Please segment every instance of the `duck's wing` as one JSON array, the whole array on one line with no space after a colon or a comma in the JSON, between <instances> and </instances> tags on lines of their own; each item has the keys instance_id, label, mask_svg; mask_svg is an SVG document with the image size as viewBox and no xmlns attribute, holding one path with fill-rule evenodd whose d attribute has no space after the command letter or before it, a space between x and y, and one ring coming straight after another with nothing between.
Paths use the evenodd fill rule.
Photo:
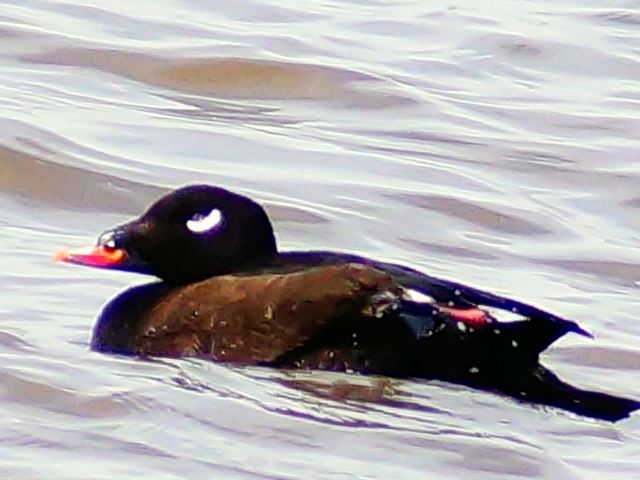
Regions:
<instances>
[{"instance_id":1,"label":"duck's wing","mask_svg":"<svg viewBox=\"0 0 640 480\"><path fill-rule=\"evenodd\" d=\"M403 266L385 264L379 268L390 273L396 282L409 291L431 298L435 303L449 310L452 315L463 321L467 318L480 317L482 312L486 312L488 321L500 322L502 317L509 317L509 322L514 324L505 328L515 331L525 339L537 344L532 349L539 352L566 333L572 332L589 337L593 336L573 320L569 320L529 304L453 281L425 274Z\"/></svg>"},{"instance_id":2,"label":"duck's wing","mask_svg":"<svg viewBox=\"0 0 640 480\"><path fill-rule=\"evenodd\" d=\"M335 265L346 262L356 262L389 274L395 283L403 289L403 302L398 312L408 327L419 337L430 336L439 328L456 329L462 322L462 327L471 327L465 332L472 333L489 324L513 335L515 341L531 354L533 359L557 339L570 332L592 337L592 335L575 322L521 301L502 296L460 283L436 277L403 265L378 261L355 255L333 252L318 251L314 252L288 252L280 255L280 263L276 267L300 268L300 266L321 265Z\"/></svg>"},{"instance_id":3,"label":"duck's wing","mask_svg":"<svg viewBox=\"0 0 640 480\"><path fill-rule=\"evenodd\" d=\"M382 315L377 310L386 308L385 291L392 298L398 298L400 289L388 274L372 268L356 264L345 264L310 269L293 273L214 277L199 283L171 289L154 299L140 321L130 352L150 355L201 356L217 360L247 364L262 364L271 363L323 335L336 322Z\"/></svg>"},{"instance_id":4,"label":"duck's wing","mask_svg":"<svg viewBox=\"0 0 640 480\"><path fill-rule=\"evenodd\" d=\"M467 310L489 308L508 313L512 316L517 315L535 324L548 323L556 325L559 331L576 333L590 337L593 336L575 322L564 318L529 304L457 282L436 277L403 265L387 262L378 261L356 255L324 251L313 252L287 252L280 255L282 265L278 263L277 268L283 268L287 266L294 269L300 266L319 265L333 265L347 262L363 264L389 274L397 284L405 289L430 298L440 306L449 307L460 310Z\"/></svg>"}]
</instances>

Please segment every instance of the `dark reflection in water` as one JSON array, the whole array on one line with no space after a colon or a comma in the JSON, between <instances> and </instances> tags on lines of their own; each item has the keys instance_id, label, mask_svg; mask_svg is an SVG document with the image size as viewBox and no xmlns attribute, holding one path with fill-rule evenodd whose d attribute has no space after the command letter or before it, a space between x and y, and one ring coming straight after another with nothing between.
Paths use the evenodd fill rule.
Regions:
<instances>
[{"instance_id":1,"label":"dark reflection in water","mask_svg":"<svg viewBox=\"0 0 640 480\"><path fill-rule=\"evenodd\" d=\"M0 146L0 187L2 191L60 207L88 212L115 212L132 215L143 210L152 199L165 192L162 188L123 179L111 175L99 173L86 169L42 159L27 153Z\"/></svg>"},{"instance_id":2,"label":"dark reflection in water","mask_svg":"<svg viewBox=\"0 0 640 480\"><path fill-rule=\"evenodd\" d=\"M578 320L598 337L597 344L574 338L561 341L543 361L573 384L638 397L639 285L638 153L640 149L638 13L626 2L592 6L567 0L510 5L329 2L296 6L264 1L211 3L198 0L159 3L49 2L26 0L4 2L0 14L0 193L3 268L0 274L0 409L5 420L0 435L0 473L6 478L185 478L326 478L484 478L521 477L579 479L597 476L636 479L640 455L637 416L614 426L460 387L432 382L392 381L390 397L385 381L314 373L304 378L266 369L234 368L191 360L153 361L95 354L87 349L92 325L105 300L143 278L55 266L50 255L61 246L87 243L96 232L138 213L167 188L195 182L216 183L248 193L266 203L276 221L280 242L287 248L332 248L397 261L529 301Z\"/></svg>"},{"instance_id":3,"label":"dark reflection in water","mask_svg":"<svg viewBox=\"0 0 640 480\"><path fill-rule=\"evenodd\" d=\"M382 80L366 74L319 65L236 58L197 58L189 60L164 58L122 51L91 49L67 48L22 58L31 62L99 69L147 83L188 93L205 94L225 98L281 99L296 100L317 100L358 107L387 107L413 103L410 99L395 95L376 93L374 88L366 88L367 84L382 84Z\"/></svg>"}]
</instances>

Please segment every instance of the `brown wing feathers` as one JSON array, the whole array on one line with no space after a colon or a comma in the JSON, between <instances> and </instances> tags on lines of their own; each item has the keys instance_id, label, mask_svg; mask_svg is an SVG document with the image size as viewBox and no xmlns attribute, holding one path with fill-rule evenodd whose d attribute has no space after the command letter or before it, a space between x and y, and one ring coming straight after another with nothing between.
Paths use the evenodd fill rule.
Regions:
<instances>
[{"instance_id":1,"label":"brown wing feathers","mask_svg":"<svg viewBox=\"0 0 640 480\"><path fill-rule=\"evenodd\" d=\"M386 273L357 264L346 264L312 269L307 271L287 274L271 274L251 276L220 276L183 287L162 299L148 313L142 323L136 340L138 353L206 356L219 360L254 364L273 361L289 351L299 347L323 329L331 322L349 315L361 315L372 295L386 291L398 293L400 289Z\"/></svg>"}]
</instances>

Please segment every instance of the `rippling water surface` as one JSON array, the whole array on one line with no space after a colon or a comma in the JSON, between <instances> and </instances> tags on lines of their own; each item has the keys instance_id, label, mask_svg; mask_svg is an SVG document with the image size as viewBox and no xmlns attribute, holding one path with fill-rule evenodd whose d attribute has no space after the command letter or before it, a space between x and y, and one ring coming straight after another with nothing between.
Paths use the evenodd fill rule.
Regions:
<instances>
[{"instance_id":1,"label":"rippling water surface","mask_svg":"<svg viewBox=\"0 0 640 480\"><path fill-rule=\"evenodd\" d=\"M105 301L142 277L59 265L50 260L55 249L91 242L98 232L137 213L166 189L191 182L210 182L248 193L268 205L284 248L335 248L393 260L529 301L578 320L596 334L597 342L566 337L549 351L544 360L563 377L584 386L640 397L640 1L361 2L341 1L114 1L0 0L0 196L3 266L0 276L0 472L3 478L83 479L92 478L350 478L637 478L640 470L640 415L614 426L444 383L376 380L355 376L248 369L190 360L141 360L92 353L87 347L94 318ZM379 392L383 402L361 402L353 384Z\"/></svg>"}]
</instances>

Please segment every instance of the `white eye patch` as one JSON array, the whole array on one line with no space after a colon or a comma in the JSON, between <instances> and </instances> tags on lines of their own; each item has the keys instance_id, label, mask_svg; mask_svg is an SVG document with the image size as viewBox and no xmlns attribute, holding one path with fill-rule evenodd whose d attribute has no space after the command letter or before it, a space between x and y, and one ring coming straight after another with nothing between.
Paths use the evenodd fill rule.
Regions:
<instances>
[{"instance_id":1,"label":"white eye patch","mask_svg":"<svg viewBox=\"0 0 640 480\"><path fill-rule=\"evenodd\" d=\"M191 232L200 233L208 232L221 224L222 220L222 215L220 210L214 208L207 214L198 213L186 222L186 226Z\"/></svg>"}]
</instances>

